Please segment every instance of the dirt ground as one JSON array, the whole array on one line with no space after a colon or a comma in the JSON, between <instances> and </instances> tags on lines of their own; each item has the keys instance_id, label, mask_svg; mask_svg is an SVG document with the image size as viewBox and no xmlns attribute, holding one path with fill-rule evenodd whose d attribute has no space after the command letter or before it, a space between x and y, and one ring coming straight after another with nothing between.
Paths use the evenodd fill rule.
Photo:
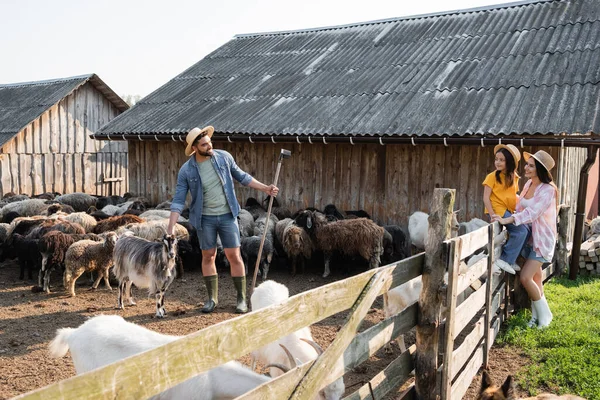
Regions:
<instances>
[{"instance_id":1,"label":"dirt ground","mask_svg":"<svg viewBox=\"0 0 600 400\"><path fill-rule=\"evenodd\" d=\"M185 335L213 324L235 317L235 289L227 271L219 271L219 305L213 314L202 314L199 309L206 294L200 271L188 271L183 279L176 280L167 293L166 301L167 317L162 320L154 318L155 308L153 300L147 298L145 291L133 289L138 305L121 311L115 309L117 295L115 290L109 291L101 284L98 290L92 292L88 288L91 284L86 274L79 278L75 298L67 297L60 284L61 277L56 272L51 281L52 294L33 293L31 289L35 282L18 280L18 266L16 262L8 261L0 266L0 366L0 399L5 399L74 376L75 372L69 356L59 359L50 359L47 349L48 344L53 338L57 328L78 326L91 316L102 314L120 314L129 321L166 334ZM360 271L333 271L330 277L322 278L317 270L309 270L292 278L286 270L272 268L268 278L287 285L292 295L347 277ZM394 355L387 355L381 350L355 371L345 375L346 395L355 391L391 362L399 353L398 347L394 347ZM497 382L501 384L509 373L514 374L530 360L511 348L493 348L491 355L491 376ZM330 344L345 320L346 313L340 313L311 326L314 339L324 348ZM383 319L382 301L379 297L360 328L366 329ZM475 399L480 383L480 374L475 379L465 399ZM386 399L394 399L399 389L395 389ZM414 343L414 335L406 338L407 345ZM245 356L241 361L248 365L251 357Z\"/></svg>"}]
</instances>

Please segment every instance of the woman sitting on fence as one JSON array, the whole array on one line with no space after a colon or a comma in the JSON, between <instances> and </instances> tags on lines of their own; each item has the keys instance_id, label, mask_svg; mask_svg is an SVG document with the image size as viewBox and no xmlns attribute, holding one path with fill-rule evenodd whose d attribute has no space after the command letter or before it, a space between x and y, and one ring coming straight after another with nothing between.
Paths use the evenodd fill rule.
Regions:
<instances>
[{"instance_id":1,"label":"woman sitting on fence","mask_svg":"<svg viewBox=\"0 0 600 400\"><path fill-rule=\"evenodd\" d=\"M525 167L525 177L529 179L525 185L518 202L515 215L505 218L495 217L493 221L498 221L503 225L514 223L516 225L532 224L530 238L523 248L521 254L526 260L520 274L520 280L532 301L532 319L528 325L532 327L536 325L540 328L546 327L552 322L552 314L543 293L542 270L542 264L551 262L554 252L557 235L556 229L557 217L557 189L552 180L551 170L555 164L554 159L546 152L541 149L533 155L524 151Z\"/></svg>"},{"instance_id":2,"label":"woman sitting on fence","mask_svg":"<svg viewBox=\"0 0 600 400\"><path fill-rule=\"evenodd\" d=\"M517 201L518 183L519 177L516 171L521 155L516 146L499 144L494 147L494 163L496 170L486 176L483 182L484 188L483 202L491 221L496 217L508 218L515 212ZM530 233L526 225L518 226L512 223L505 225L510 237L502 249L502 254L494 263L496 267L512 274L520 269L516 263L517 258Z\"/></svg>"}]
</instances>

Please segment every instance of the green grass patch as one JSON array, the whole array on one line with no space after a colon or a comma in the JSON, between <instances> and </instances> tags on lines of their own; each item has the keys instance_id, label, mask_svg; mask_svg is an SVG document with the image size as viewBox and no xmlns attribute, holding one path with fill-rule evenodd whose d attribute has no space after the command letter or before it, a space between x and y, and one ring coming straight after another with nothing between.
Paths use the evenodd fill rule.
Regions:
<instances>
[{"instance_id":1,"label":"green grass patch","mask_svg":"<svg viewBox=\"0 0 600 400\"><path fill-rule=\"evenodd\" d=\"M531 316L530 310L524 310L509 318L506 328L498 335L498 342L514 345L523 349L532 359L533 363L518 374L517 382L532 395L537 395L537 388L546 387L552 391L561 394L567 393L576 394L587 399L600 399L600 279L596 278L582 277L574 281L563 278L559 279L555 278L546 283L544 291L554 317L550 326L545 329L530 329L526 325Z\"/></svg>"}]
</instances>

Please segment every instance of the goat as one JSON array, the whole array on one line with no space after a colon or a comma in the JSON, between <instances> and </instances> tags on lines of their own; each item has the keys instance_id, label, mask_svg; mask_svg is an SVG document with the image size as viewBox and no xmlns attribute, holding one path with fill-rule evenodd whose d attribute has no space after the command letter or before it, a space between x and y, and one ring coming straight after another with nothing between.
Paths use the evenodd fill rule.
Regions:
<instances>
[{"instance_id":1,"label":"goat","mask_svg":"<svg viewBox=\"0 0 600 400\"><path fill-rule=\"evenodd\" d=\"M501 387L494 385L487 371L483 371L481 388L477 400L516 400L514 392L514 385L512 376L509 375ZM560 396L547 393L543 393L533 397L528 397L521 400L586 400L578 396L572 395L564 395Z\"/></svg>"},{"instance_id":2,"label":"goat","mask_svg":"<svg viewBox=\"0 0 600 400\"><path fill-rule=\"evenodd\" d=\"M305 327L252 352L252 370L254 370L257 361L265 365L270 364L270 376L275 377L281 375L281 371L275 370L274 365L282 365L292 369L296 365L290 365L290 359L297 360L303 363L316 359L322 353L322 349L314 342L309 327ZM289 297L289 291L286 286L274 281L266 281L255 289L251 297L252 310L255 311L273 305L285 303ZM342 376L320 390L317 399L340 399L344 392L345 386ZM344 367L339 361L333 371L343 371ZM281 351L281 346L291 353L291 358Z\"/></svg>"},{"instance_id":3,"label":"goat","mask_svg":"<svg viewBox=\"0 0 600 400\"><path fill-rule=\"evenodd\" d=\"M417 249L424 250L428 235L429 223L428 221L429 215L423 212L417 211L412 214L409 218L409 223L408 228L411 242ZM459 229L459 224L457 218L457 214L459 210L452 212L451 227L451 237L456 237Z\"/></svg>"},{"instance_id":4,"label":"goat","mask_svg":"<svg viewBox=\"0 0 600 400\"><path fill-rule=\"evenodd\" d=\"M91 240L83 240L73 243L68 249L65 255L65 262L64 285L73 298L75 295L75 283L78 277L82 275L85 271L99 271L98 276L93 284L92 289L96 289L101 279L104 278L105 285L110 290L112 289L109 282L109 270L112 265L112 255L117 239L117 235L113 232L107 232L106 239L102 242L98 242Z\"/></svg>"},{"instance_id":5,"label":"goat","mask_svg":"<svg viewBox=\"0 0 600 400\"><path fill-rule=\"evenodd\" d=\"M135 284L137 288L149 288L149 295L155 295L156 301L156 315L159 319L165 316L164 299L165 292L174 279L176 274L175 270L177 249L177 238L172 235L164 235L161 242L154 242L133 236L124 236L120 238L115 247L114 256L114 268L113 272L119 283L118 303L117 308L124 309L124 295L128 298L131 305L135 304L131 292L131 285Z\"/></svg>"},{"instance_id":6,"label":"goat","mask_svg":"<svg viewBox=\"0 0 600 400\"><path fill-rule=\"evenodd\" d=\"M50 355L54 358L64 357L69 350L77 374L82 374L143 352L165 345L181 338L181 336L164 335L126 321L122 317L113 315L101 315L89 319L77 328L66 328L58 329L56 336L49 345ZM195 376L151 398L154 399L173 400L180 399L233 399L270 380L270 378L251 371L237 362L231 361Z\"/></svg>"},{"instance_id":7,"label":"goat","mask_svg":"<svg viewBox=\"0 0 600 400\"><path fill-rule=\"evenodd\" d=\"M459 223L458 236L461 236L470 232L474 231L487 225L489 224L485 221L479 218L472 218L471 220L467 222L463 222Z\"/></svg>"},{"instance_id":8,"label":"goat","mask_svg":"<svg viewBox=\"0 0 600 400\"><path fill-rule=\"evenodd\" d=\"M380 257L383 251L382 244L384 233L384 229L368 219L362 218L328 222L323 214L306 210L298 214L295 221L296 225L301 226L308 232L318 249L322 250L324 254L324 270L323 277L329 276L330 272L329 262L334 251L338 251L346 256L359 255L369 262L369 269L379 267Z\"/></svg>"}]
</instances>

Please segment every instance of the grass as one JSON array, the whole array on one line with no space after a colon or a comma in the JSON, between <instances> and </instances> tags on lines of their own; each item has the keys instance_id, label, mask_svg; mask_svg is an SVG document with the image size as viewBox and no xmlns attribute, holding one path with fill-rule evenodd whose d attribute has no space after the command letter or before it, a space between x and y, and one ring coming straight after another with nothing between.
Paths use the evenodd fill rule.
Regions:
<instances>
[{"instance_id":1,"label":"grass","mask_svg":"<svg viewBox=\"0 0 600 400\"><path fill-rule=\"evenodd\" d=\"M536 389L545 387L553 392L561 394L569 393L578 395L588 399L600 399L600 278L581 277L574 281L563 278L554 278L545 284L545 293L554 317L551 325L545 329L530 329L526 325L531 316L530 310L522 310L507 321L507 327L498 337L498 342L520 347L532 358L533 363L518 373L516 378L520 385L532 395L538 394Z\"/></svg>"}]
</instances>

